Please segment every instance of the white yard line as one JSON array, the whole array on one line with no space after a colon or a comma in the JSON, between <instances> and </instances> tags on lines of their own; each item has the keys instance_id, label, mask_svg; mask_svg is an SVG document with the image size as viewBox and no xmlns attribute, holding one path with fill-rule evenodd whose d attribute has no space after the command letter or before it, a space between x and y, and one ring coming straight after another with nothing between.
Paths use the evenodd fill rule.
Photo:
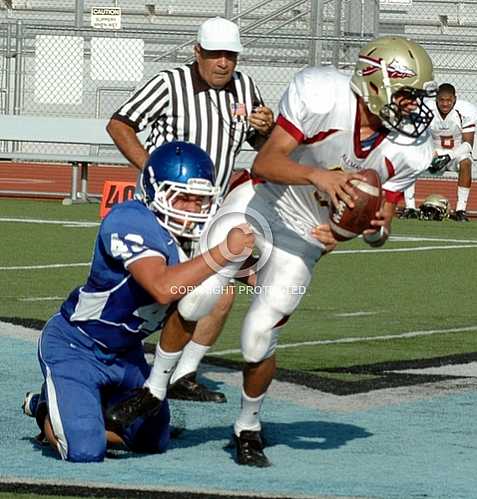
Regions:
<instances>
[{"instance_id":1,"label":"white yard line","mask_svg":"<svg viewBox=\"0 0 477 499\"><path fill-rule=\"evenodd\" d=\"M60 268L77 267L81 267L88 266L91 264L89 263L76 263L54 264L41 265L21 266L0 266L0 271L3 270L7 271L10 270L28 270L49 269Z\"/></svg>"},{"instance_id":2,"label":"white yard line","mask_svg":"<svg viewBox=\"0 0 477 499\"><path fill-rule=\"evenodd\" d=\"M443 250L456 249L477 248L477 242L471 244L454 245L442 246L424 246L420 247L400 248L380 248L382 249L374 248L366 249L358 250L360 249L352 250L336 250L329 254L331 255L344 254L369 253L375 254L380 253L409 252L420 251Z\"/></svg>"},{"instance_id":3,"label":"white yard line","mask_svg":"<svg viewBox=\"0 0 477 499\"><path fill-rule=\"evenodd\" d=\"M32 219L18 218L0 217L0 222L28 223L35 224L43 224L64 225L68 226L89 227L96 227L101 224L98 222L81 221L65 220L52 220Z\"/></svg>"},{"instance_id":4,"label":"white yard line","mask_svg":"<svg viewBox=\"0 0 477 499\"><path fill-rule=\"evenodd\" d=\"M297 343L292 343L277 345L278 349L298 348L305 346L327 345L332 344L354 343L371 341L403 339L404 338L410 338L440 334L467 332L477 331L477 325L458 328L439 329L423 331L415 331L403 333L395 335L386 335L359 337L343 338L332 340L324 340L308 341ZM228 354L240 353L240 349L231 349L208 353L208 355L218 356Z\"/></svg>"},{"instance_id":5,"label":"white yard line","mask_svg":"<svg viewBox=\"0 0 477 499\"><path fill-rule=\"evenodd\" d=\"M18 300L22 302L28 302L47 301L52 301L63 300L66 298L64 297L54 296L51 296L47 297L33 297L19 298Z\"/></svg>"},{"instance_id":6,"label":"white yard line","mask_svg":"<svg viewBox=\"0 0 477 499\"><path fill-rule=\"evenodd\" d=\"M333 314L334 316L339 317L351 317L364 316L375 315L381 312L365 311L356 311L358 312L341 313L337 313Z\"/></svg>"},{"instance_id":7,"label":"white yard line","mask_svg":"<svg viewBox=\"0 0 477 499\"><path fill-rule=\"evenodd\" d=\"M405 241L410 242L414 241L417 242L424 241L441 242L464 243L472 243L477 244L477 240L473 239L469 240L460 239L438 238L433 237L415 236L396 235L392 235L389 240L392 242L396 242Z\"/></svg>"}]
</instances>

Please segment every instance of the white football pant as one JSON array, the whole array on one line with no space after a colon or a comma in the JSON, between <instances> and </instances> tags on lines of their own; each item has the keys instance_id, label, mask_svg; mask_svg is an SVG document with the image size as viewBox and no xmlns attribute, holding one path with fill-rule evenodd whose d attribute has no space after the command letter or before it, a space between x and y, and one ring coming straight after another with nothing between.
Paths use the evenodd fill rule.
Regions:
<instances>
[{"instance_id":1,"label":"white football pant","mask_svg":"<svg viewBox=\"0 0 477 499\"><path fill-rule=\"evenodd\" d=\"M269 357L273 354L277 341L278 328L297 307L310 282L314 266L322 254L322 247L308 242L295 232L284 225L270 203L255 191L251 180L234 189L226 198L224 203L202 235L201 240L201 252L217 245L223 241L231 228L243 223L250 224L256 235L256 246L261 255L258 265L257 284L254 290L251 305L244 319L241 332L241 348L243 357L246 362L255 363ZM179 313L187 320L195 321L209 314L220 296L221 292L240 268L243 262L231 262L225 268L205 281L191 292L182 298L178 305Z\"/></svg>"}]
</instances>

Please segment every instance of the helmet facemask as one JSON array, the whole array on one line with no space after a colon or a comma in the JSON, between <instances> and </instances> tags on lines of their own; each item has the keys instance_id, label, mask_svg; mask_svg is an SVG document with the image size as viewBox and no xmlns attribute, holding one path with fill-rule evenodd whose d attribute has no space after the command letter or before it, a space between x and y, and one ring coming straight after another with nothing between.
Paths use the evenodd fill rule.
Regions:
<instances>
[{"instance_id":1,"label":"helmet facemask","mask_svg":"<svg viewBox=\"0 0 477 499\"><path fill-rule=\"evenodd\" d=\"M214 214L217 209L219 200L219 187L213 185L209 180L202 178L189 178L186 183L181 183L167 180L157 181L154 175L154 170L151 166L147 166L147 182L144 173L141 178L141 188L142 198L151 211L155 213L159 223L169 231L179 237L191 239L198 239L204 226ZM193 195L201 197L201 205L199 213L175 208L174 203L181 195Z\"/></svg>"},{"instance_id":2,"label":"helmet facemask","mask_svg":"<svg viewBox=\"0 0 477 499\"><path fill-rule=\"evenodd\" d=\"M393 130L410 137L418 137L423 134L430 124L434 116L433 112L426 104L424 100L426 98L435 96L435 92L416 89L409 87L404 87L392 95L390 103L383 106L380 111L379 116L386 127ZM413 102L415 105L415 110L407 111L404 102Z\"/></svg>"}]
</instances>

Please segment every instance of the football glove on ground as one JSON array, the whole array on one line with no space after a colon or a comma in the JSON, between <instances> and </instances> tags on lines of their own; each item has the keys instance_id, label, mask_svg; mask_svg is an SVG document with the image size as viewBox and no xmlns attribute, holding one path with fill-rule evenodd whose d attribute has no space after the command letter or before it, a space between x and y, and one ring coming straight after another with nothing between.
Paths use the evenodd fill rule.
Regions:
<instances>
[{"instance_id":1,"label":"football glove on ground","mask_svg":"<svg viewBox=\"0 0 477 499\"><path fill-rule=\"evenodd\" d=\"M440 155L436 156L433 158L429 167L428 170L430 173L435 174L440 172L444 170L449 163L450 163L452 158L449 154L443 154L445 155Z\"/></svg>"}]
</instances>

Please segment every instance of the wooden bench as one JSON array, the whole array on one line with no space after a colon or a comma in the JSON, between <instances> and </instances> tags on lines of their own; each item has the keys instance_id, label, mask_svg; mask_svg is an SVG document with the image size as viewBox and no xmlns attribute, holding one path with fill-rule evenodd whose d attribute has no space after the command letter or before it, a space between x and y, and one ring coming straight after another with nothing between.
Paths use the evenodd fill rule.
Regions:
<instances>
[{"instance_id":1,"label":"wooden bench","mask_svg":"<svg viewBox=\"0 0 477 499\"><path fill-rule=\"evenodd\" d=\"M104 147L108 145L110 150L114 143L105 128L109 120L92 118L74 118L14 115L0 115L0 139L4 146L0 152L0 160L19 161L69 163L72 167L71 191L69 197L64 200L64 204L71 204L75 202L84 202L90 200L87 192L88 182L88 164L109 164L126 165L130 164L118 150L113 155L104 153ZM83 154L76 154L72 152L59 153L37 152L22 152L21 143L31 143L89 145L89 153ZM81 180L80 190L78 192L78 172ZM144 141L144 133L139 138Z\"/></svg>"}]
</instances>

